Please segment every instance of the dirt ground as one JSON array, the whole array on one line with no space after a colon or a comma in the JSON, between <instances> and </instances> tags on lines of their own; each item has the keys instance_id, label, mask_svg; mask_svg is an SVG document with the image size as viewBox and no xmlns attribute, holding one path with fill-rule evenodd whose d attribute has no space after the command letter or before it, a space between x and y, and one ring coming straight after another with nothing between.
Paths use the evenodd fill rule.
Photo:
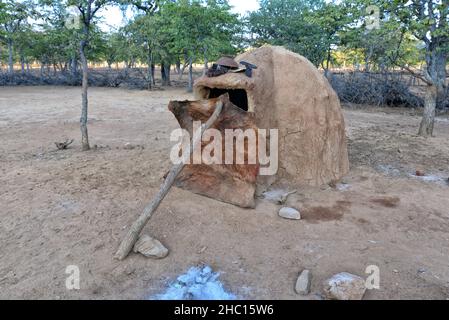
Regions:
<instances>
[{"instance_id":1,"label":"dirt ground","mask_svg":"<svg viewBox=\"0 0 449 320\"><path fill-rule=\"evenodd\" d=\"M0 93L0 299L147 299L164 291L169 283L193 266L204 262L222 273L221 278L227 290L244 299L319 299L324 279L343 271L366 277L365 268L375 264L381 269L381 289L367 292L365 299L448 299L449 293L449 118L443 115L436 121L436 138L426 139L415 136L420 119L413 111L385 109L345 109L350 149L351 172L338 186L323 188L302 188L288 200L288 205L302 210L303 221L287 221L278 217L279 206L260 198L256 210L244 210L174 188L147 227L146 232L161 240L171 251L165 260L155 261L133 254L123 262L114 261L112 257L129 226L158 189L164 175L169 167L170 131L178 127L175 119L166 109L169 99L186 99L190 96L180 89L152 92L117 89L90 89L90 142L98 148L87 153L81 153L78 121L80 110L80 88L30 87L2 88ZM312 295L302 298L294 293L294 285L299 272L306 267L313 272ZM67 291L65 268L70 265L78 265L81 273L81 291ZM54 143L69 138L77 140L68 151L56 151ZM426 173L426 177L413 176L418 169Z\"/></svg>"}]
</instances>

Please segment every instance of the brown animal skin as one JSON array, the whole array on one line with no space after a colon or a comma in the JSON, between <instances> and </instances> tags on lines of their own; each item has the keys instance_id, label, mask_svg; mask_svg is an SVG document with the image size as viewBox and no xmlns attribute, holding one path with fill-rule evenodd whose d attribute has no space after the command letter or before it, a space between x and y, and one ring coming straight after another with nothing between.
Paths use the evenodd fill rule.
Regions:
<instances>
[{"instance_id":1,"label":"brown animal skin","mask_svg":"<svg viewBox=\"0 0 449 320\"><path fill-rule=\"evenodd\" d=\"M247 208L255 208L255 199L256 183L259 172L259 165L194 165L192 164L185 167L176 181L176 186L205 196L242 207ZM174 114L182 128L188 131L191 137L193 136L193 121L200 121L204 124L213 112L217 99L198 101L186 101L182 102L172 101L169 105L169 110ZM216 129L220 131L223 137L222 146L223 164L225 157L225 129L243 129L241 130L253 129L257 132L254 115L246 112L231 103L227 95L224 95L219 98L223 103L223 110L219 118L211 129ZM248 149L245 145L245 160L248 159ZM203 142L202 149L207 146L210 142Z\"/></svg>"}]
</instances>

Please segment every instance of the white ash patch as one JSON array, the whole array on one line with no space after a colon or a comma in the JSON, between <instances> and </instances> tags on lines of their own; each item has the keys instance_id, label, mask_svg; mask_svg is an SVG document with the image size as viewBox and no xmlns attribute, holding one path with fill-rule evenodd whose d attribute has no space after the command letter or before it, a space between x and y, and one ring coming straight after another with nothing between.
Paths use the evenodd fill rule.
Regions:
<instances>
[{"instance_id":1,"label":"white ash patch","mask_svg":"<svg viewBox=\"0 0 449 320\"><path fill-rule=\"evenodd\" d=\"M408 168L404 168L398 169L391 165L377 165L378 172L379 171L386 175L394 177L406 177L411 178L425 182L431 183L435 183L440 185L449 186L449 174L445 174L441 173L437 174L429 173L424 173L424 175L417 175L412 169Z\"/></svg>"},{"instance_id":2,"label":"white ash patch","mask_svg":"<svg viewBox=\"0 0 449 320\"><path fill-rule=\"evenodd\" d=\"M278 189L274 189L276 190L271 190L263 193L262 195L264 199L273 202L277 202L283 196L288 193L288 190Z\"/></svg>"},{"instance_id":3,"label":"white ash patch","mask_svg":"<svg viewBox=\"0 0 449 320\"><path fill-rule=\"evenodd\" d=\"M237 298L234 294L230 293L225 290L223 284L217 279L220 277L220 273L213 272L212 268L208 266L202 266L198 267L192 267L187 273L180 276L177 279L174 283L170 284L168 288L164 294L161 294L154 297L155 300L203 300L223 301L236 300Z\"/></svg>"},{"instance_id":4,"label":"white ash patch","mask_svg":"<svg viewBox=\"0 0 449 320\"><path fill-rule=\"evenodd\" d=\"M449 123L449 118L436 118L434 119L438 122Z\"/></svg>"},{"instance_id":5,"label":"white ash patch","mask_svg":"<svg viewBox=\"0 0 449 320\"><path fill-rule=\"evenodd\" d=\"M415 174L411 174L410 176L415 179L418 179L425 182L433 183L437 183L443 185L449 185L449 179L448 181L449 174L447 177L439 176L440 175L427 174L423 176L418 176Z\"/></svg>"},{"instance_id":6,"label":"white ash patch","mask_svg":"<svg viewBox=\"0 0 449 320\"><path fill-rule=\"evenodd\" d=\"M353 187L349 184L343 183L339 183L338 185L337 183L336 189L341 192L347 191L351 189Z\"/></svg>"}]
</instances>

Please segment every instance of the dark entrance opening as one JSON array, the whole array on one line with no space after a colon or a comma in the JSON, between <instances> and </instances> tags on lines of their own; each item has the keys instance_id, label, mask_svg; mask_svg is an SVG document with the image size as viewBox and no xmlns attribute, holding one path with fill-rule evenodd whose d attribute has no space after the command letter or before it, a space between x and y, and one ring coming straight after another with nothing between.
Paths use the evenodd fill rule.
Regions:
<instances>
[{"instance_id":1,"label":"dark entrance opening","mask_svg":"<svg viewBox=\"0 0 449 320\"><path fill-rule=\"evenodd\" d=\"M230 101L235 105L241 109L247 112L248 112L248 99L246 91L242 89L229 89L231 90L223 89L211 88L209 94L209 99L216 98L226 93L228 93L230 98Z\"/></svg>"}]
</instances>

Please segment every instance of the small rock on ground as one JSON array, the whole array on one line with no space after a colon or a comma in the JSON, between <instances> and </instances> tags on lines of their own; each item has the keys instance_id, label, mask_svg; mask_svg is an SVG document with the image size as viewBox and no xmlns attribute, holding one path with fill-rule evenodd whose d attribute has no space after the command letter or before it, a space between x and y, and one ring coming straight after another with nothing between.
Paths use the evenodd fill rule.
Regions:
<instances>
[{"instance_id":1,"label":"small rock on ground","mask_svg":"<svg viewBox=\"0 0 449 320\"><path fill-rule=\"evenodd\" d=\"M137 242L134 247L134 252L143 254L146 258L162 259L168 256L169 250L159 241L147 235L143 235Z\"/></svg>"},{"instance_id":2,"label":"small rock on ground","mask_svg":"<svg viewBox=\"0 0 449 320\"><path fill-rule=\"evenodd\" d=\"M286 219L295 220L300 220L301 218L300 212L297 210L293 208L283 207L279 212L279 216Z\"/></svg>"},{"instance_id":3,"label":"small rock on ground","mask_svg":"<svg viewBox=\"0 0 449 320\"><path fill-rule=\"evenodd\" d=\"M324 290L326 298L334 300L362 300L366 290L365 280L358 276L344 272L338 274L327 280L324 284Z\"/></svg>"},{"instance_id":4,"label":"small rock on ground","mask_svg":"<svg viewBox=\"0 0 449 320\"><path fill-rule=\"evenodd\" d=\"M297 280L295 288L296 293L300 295L307 296L310 292L311 282L312 276L311 272L308 270L304 270L300 275Z\"/></svg>"}]
</instances>

